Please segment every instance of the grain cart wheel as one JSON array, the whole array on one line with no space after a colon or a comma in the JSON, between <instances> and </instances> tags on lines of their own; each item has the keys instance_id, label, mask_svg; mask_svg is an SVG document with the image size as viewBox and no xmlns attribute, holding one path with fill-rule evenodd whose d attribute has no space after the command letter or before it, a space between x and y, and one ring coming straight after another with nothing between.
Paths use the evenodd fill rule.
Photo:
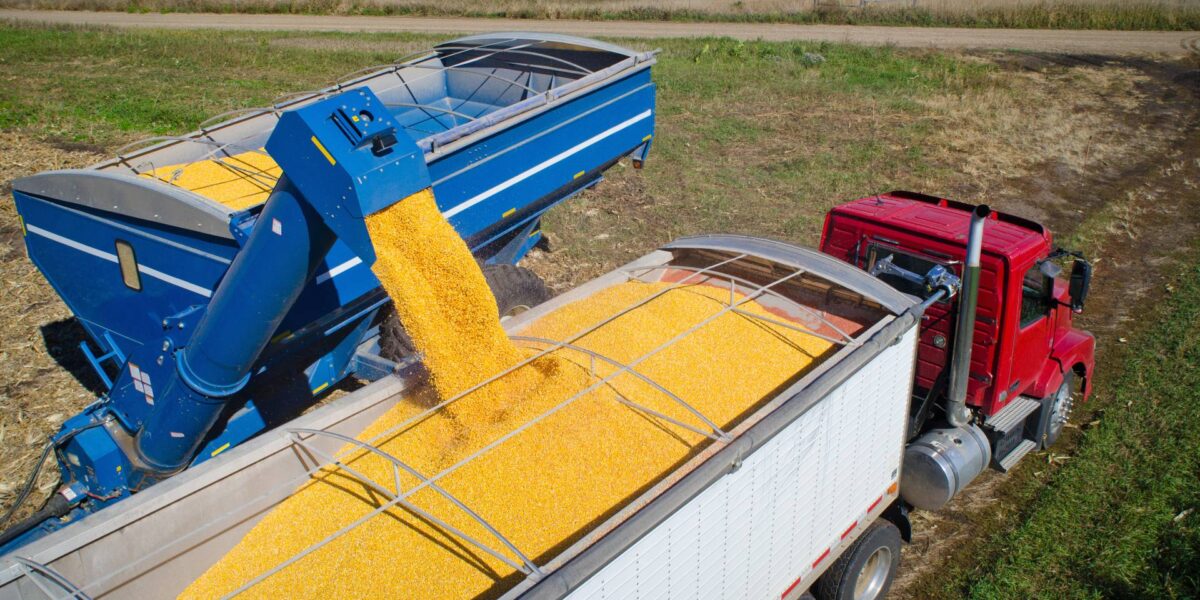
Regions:
<instances>
[{"instance_id":1,"label":"grain cart wheel","mask_svg":"<svg viewBox=\"0 0 1200 600\"><path fill-rule=\"evenodd\" d=\"M541 278L531 270L518 266L506 264L484 265L483 270L484 276L496 299L501 320L518 315L552 298L552 293Z\"/></svg>"},{"instance_id":2,"label":"grain cart wheel","mask_svg":"<svg viewBox=\"0 0 1200 600\"><path fill-rule=\"evenodd\" d=\"M517 315L551 298L552 294L542 279L529 269L509 264L482 265L483 274L496 300L498 310L501 320ZM393 308L389 304L387 314L380 326L380 355L390 360L398 361L415 352L412 343Z\"/></svg>"},{"instance_id":3,"label":"grain cart wheel","mask_svg":"<svg viewBox=\"0 0 1200 600\"><path fill-rule=\"evenodd\" d=\"M901 535L896 526L885 519L877 519L818 580L815 587L815 596L821 600L873 600L884 598L895 577L900 559Z\"/></svg>"}]
</instances>

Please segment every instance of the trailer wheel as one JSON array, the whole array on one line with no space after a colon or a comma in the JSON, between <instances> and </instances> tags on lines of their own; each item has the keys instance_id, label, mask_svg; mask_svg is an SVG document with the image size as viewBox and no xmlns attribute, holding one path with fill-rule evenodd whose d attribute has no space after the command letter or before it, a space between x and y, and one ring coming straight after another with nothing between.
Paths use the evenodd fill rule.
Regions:
<instances>
[{"instance_id":1,"label":"trailer wheel","mask_svg":"<svg viewBox=\"0 0 1200 600\"><path fill-rule=\"evenodd\" d=\"M496 299L498 310L501 320L517 315L551 298L553 294L539 276L529 269L509 264L481 266L485 278ZM380 325L380 355L390 360L398 361L414 353L414 348L411 340L390 304L386 309L387 313Z\"/></svg>"},{"instance_id":2,"label":"trailer wheel","mask_svg":"<svg viewBox=\"0 0 1200 600\"><path fill-rule=\"evenodd\" d=\"M884 598L894 579L900 562L901 535L896 526L885 519L878 519L851 546L818 580L815 587L815 596L821 600L873 600Z\"/></svg>"}]
</instances>

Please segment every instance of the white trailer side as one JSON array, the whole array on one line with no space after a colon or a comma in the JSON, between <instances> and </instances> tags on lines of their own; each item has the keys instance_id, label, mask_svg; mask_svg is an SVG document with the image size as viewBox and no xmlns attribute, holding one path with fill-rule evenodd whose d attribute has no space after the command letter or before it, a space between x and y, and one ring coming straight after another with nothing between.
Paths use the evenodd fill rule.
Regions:
<instances>
[{"instance_id":1,"label":"white trailer side","mask_svg":"<svg viewBox=\"0 0 1200 600\"><path fill-rule=\"evenodd\" d=\"M655 598L774 598L800 594L835 558L839 551L895 500L903 447L917 329L912 328L824 397L816 400L793 422L742 460L741 467L721 477L567 595L573 600Z\"/></svg>"}]
</instances>

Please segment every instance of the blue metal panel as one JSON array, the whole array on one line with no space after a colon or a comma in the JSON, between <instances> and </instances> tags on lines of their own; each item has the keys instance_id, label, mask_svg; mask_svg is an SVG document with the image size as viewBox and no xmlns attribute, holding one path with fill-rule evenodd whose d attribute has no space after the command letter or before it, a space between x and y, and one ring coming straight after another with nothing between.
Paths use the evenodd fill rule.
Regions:
<instances>
[{"instance_id":1,"label":"blue metal panel","mask_svg":"<svg viewBox=\"0 0 1200 600\"><path fill-rule=\"evenodd\" d=\"M15 193L15 200L26 227L25 240L30 258L47 277L48 281L89 332L98 346L110 352L102 334L107 330L132 343L126 350L162 336L161 319L192 305L206 303L237 249L231 245L214 245L205 240L193 240L199 248L194 248L171 239L177 235L145 226L140 229L128 226L116 220L91 214L52 202ZM125 241L133 247L140 273L141 291L130 289L123 282L115 247L115 240Z\"/></svg>"},{"instance_id":2,"label":"blue metal panel","mask_svg":"<svg viewBox=\"0 0 1200 600\"><path fill-rule=\"evenodd\" d=\"M431 161L429 165L439 206L461 235L470 240L481 232L516 215L524 207L537 203L574 180L627 154L648 140L654 125L654 85L650 82L648 70L643 70L571 100L448 155Z\"/></svg>"},{"instance_id":3,"label":"blue metal panel","mask_svg":"<svg viewBox=\"0 0 1200 600\"><path fill-rule=\"evenodd\" d=\"M430 186L430 181L423 153L408 136L398 135L397 126L389 111L368 88L362 87L283 114L266 144L266 150L310 203L315 207L328 227L361 258L369 264L374 263L374 251L362 218Z\"/></svg>"}]
</instances>

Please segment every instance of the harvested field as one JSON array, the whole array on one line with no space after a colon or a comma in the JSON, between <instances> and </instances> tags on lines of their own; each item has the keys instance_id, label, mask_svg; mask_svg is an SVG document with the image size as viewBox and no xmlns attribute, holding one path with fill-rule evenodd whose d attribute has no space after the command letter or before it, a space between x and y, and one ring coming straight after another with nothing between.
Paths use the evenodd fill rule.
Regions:
<instances>
[{"instance_id":1,"label":"harvested field","mask_svg":"<svg viewBox=\"0 0 1200 600\"><path fill-rule=\"evenodd\" d=\"M824 210L836 203L876 191L908 188L979 202L1046 222L1060 241L1080 248L1099 260L1085 323L1100 339L1100 387L1094 400L1078 412L1069 438L1052 452L1033 456L1009 476L987 475L942 513L917 515L917 541L905 550L907 566L898 597L960 597L979 566L989 564L985 542L1026 518L1025 507L1057 474L1099 411L1117 411L1105 385L1125 367L1122 358L1144 325L1141 317L1160 303L1180 266L1195 255L1189 242L1200 236L1200 64L1195 60L1115 59L1010 53L946 53L822 44L747 43L711 39L628 42L632 46L665 48L654 76L660 86L658 135L644 171L617 166L605 183L553 211L544 228L551 233L550 252L540 251L527 262L560 290L578 284L678 235L716 231L743 232L814 244ZM313 87L351 69L399 56L414 37L311 34L164 33L0 27L0 119L5 148L2 178L91 161L136 135L185 131L205 116L233 108L263 104L279 93ZM0 225L8 243L2 258L8 326L0 336L0 358L6 368L0 400L0 454L6 507L50 431L92 399L91 380L75 348L81 336L69 313L22 255L19 226L8 203ZM37 501L53 486L46 474Z\"/></svg>"}]
</instances>

